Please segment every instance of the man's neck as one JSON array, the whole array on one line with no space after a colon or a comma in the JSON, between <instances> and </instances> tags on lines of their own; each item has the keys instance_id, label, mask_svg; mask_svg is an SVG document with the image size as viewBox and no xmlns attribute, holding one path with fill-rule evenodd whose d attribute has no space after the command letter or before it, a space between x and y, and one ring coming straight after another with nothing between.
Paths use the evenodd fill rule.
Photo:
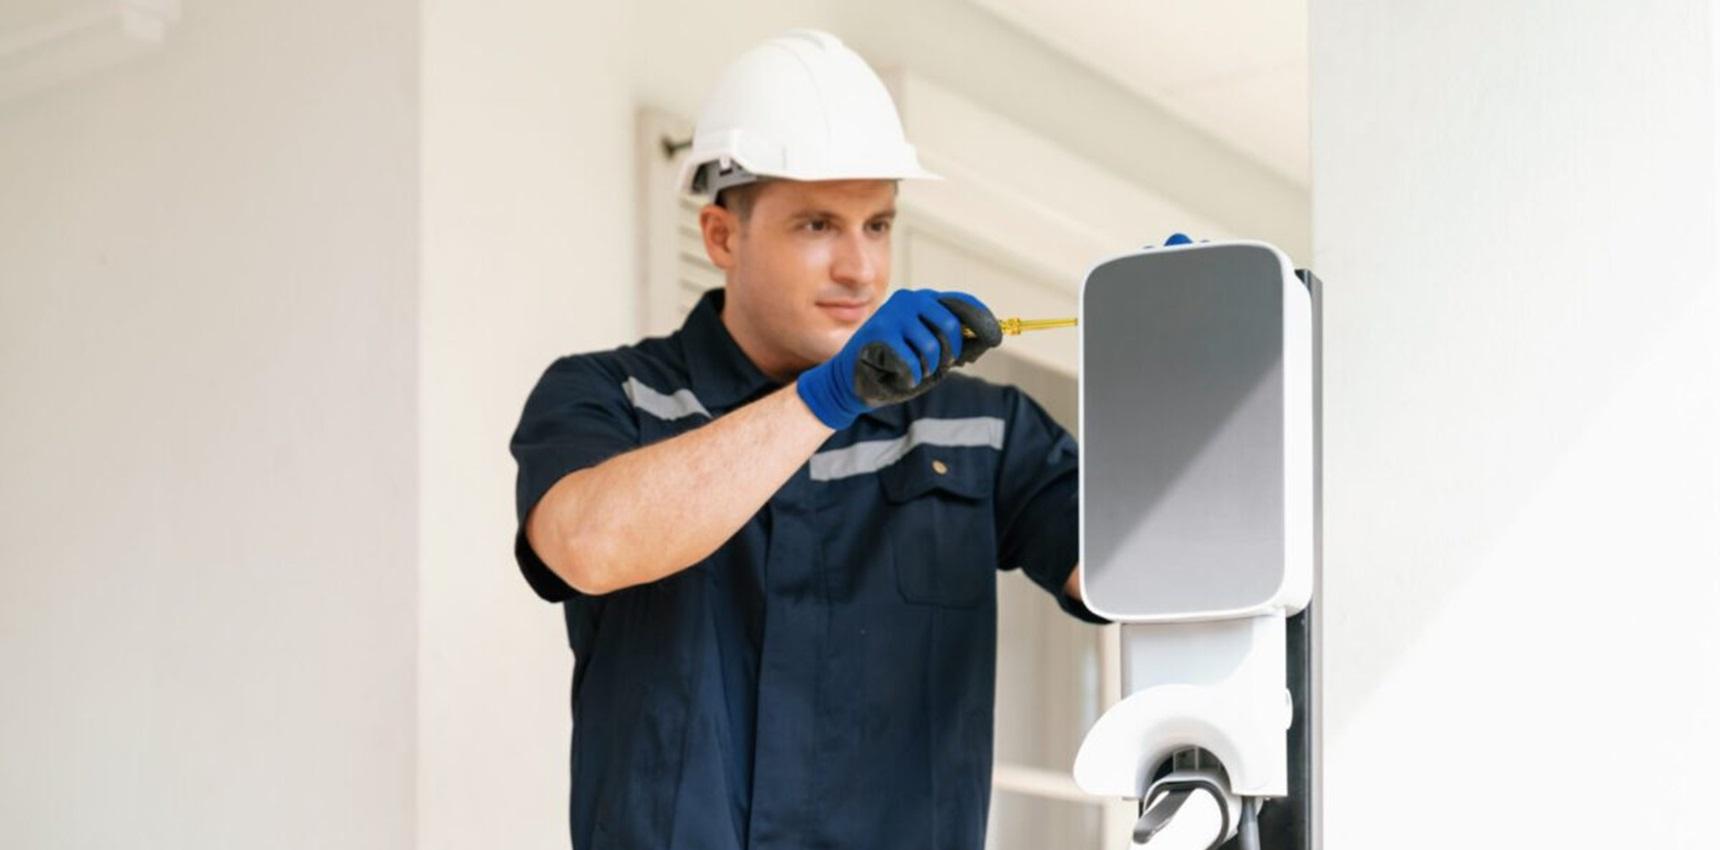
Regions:
<instances>
[{"instance_id":1,"label":"man's neck","mask_svg":"<svg viewBox=\"0 0 1720 850\"><path fill-rule=\"evenodd\" d=\"M758 332L741 317L741 311L734 309L726 300L719 314L722 324L745 356L760 372L778 384L786 384L797 376L807 365L791 362L792 358L776 356L764 342L764 335Z\"/></svg>"}]
</instances>

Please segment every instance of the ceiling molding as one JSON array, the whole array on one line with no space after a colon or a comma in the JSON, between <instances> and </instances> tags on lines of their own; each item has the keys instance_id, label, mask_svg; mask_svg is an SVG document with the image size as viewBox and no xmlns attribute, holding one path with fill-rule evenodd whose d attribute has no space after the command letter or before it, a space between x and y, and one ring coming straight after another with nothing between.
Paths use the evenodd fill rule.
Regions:
<instances>
[{"instance_id":1,"label":"ceiling molding","mask_svg":"<svg viewBox=\"0 0 1720 850\"><path fill-rule=\"evenodd\" d=\"M46 11L39 17L0 25L0 103L38 92L127 61L159 48L180 16L180 0L73 0Z\"/></svg>"}]
</instances>

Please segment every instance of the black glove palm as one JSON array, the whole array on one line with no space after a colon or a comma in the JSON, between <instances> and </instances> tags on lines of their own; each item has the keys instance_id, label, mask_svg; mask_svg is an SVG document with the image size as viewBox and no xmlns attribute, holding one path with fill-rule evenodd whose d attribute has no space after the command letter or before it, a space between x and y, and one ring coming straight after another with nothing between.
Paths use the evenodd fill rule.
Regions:
<instances>
[{"instance_id":1,"label":"black glove palm","mask_svg":"<svg viewBox=\"0 0 1720 850\"><path fill-rule=\"evenodd\" d=\"M881 342L868 343L860 350L855 367L855 391L862 401L873 407L902 402L923 394L935 386L954 366L965 366L1002 342L1002 332L994 315L974 298L957 293L939 296L938 302L948 309L973 336L961 340L961 356L953 359L949 355L950 343L941 328L927 325L938 339L941 357L934 370L931 364L922 362L920 372L926 376L916 383L914 370L892 346Z\"/></svg>"}]
</instances>

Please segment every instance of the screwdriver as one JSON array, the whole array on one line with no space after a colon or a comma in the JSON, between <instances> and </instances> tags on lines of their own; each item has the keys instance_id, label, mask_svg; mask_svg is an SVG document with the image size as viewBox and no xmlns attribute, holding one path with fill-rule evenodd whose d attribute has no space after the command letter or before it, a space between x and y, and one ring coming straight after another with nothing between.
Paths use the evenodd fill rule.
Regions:
<instances>
[{"instance_id":1,"label":"screwdriver","mask_svg":"<svg viewBox=\"0 0 1720 850\"><path fill-rule=\"evenodd\" d=\"M1004 335L1011 336L1018 335L1026 331L1031 331L1075 327L1077 323L1077 317L1064 318L1036 319L1006 318L998 320L999 328ZM974 338L976 334L965 326L962 331L964 338Z\"/></svg>"}]
</instances>

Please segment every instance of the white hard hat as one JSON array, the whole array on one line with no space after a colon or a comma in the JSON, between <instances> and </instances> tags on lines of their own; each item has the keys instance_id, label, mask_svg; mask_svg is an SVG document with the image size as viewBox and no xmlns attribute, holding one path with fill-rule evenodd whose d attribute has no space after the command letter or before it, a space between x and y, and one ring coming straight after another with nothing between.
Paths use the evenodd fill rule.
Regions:
<instances>
[{"instance_id":1,"label":"white hard hat","mask_svg":"<svg viewBox=\"0 0 1720 850\"><path fill-rule=\"evenodd\" d=\"M884 84L862 58L831 34L815 30L791 30L744 53L727 68L707 100L678 181L684 191L707 194L764 177L804 180L939 178L921 167L913 147L906 142L898 113Z\"/></svg>"}]
</instances>

